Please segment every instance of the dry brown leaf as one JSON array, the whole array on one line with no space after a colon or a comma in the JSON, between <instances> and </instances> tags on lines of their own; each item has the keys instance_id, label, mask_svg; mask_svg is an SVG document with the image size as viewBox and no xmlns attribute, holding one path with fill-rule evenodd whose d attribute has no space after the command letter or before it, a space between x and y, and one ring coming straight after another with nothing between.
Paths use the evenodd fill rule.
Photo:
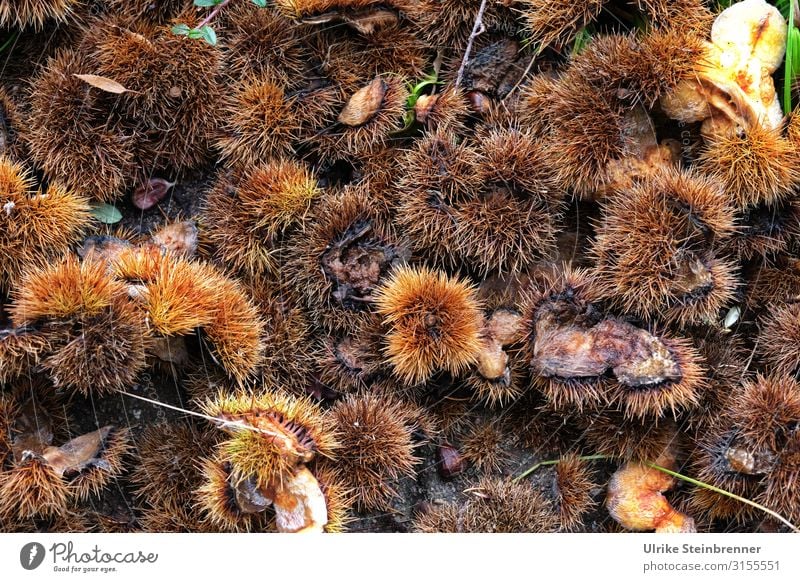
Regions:
<instances>
[{"instance_id":1,"label":"dry brown leaf","mask_svg":"<svg viewBox=\"0 0 800 582\"><path fill-rule=\"evenodd\" d=\"M111 79L102 76L89 74L74 74L74 76L97 88L110 93L121 94L129 91L128 89L119 83Z\"/></svg>"},{"instance_id":2,"label":"dry brown leaf","mask_svg":"<svg viewBox=\"0 0 800 582\"><path fill-rule=\"evenodd\" d=\"M370 84L362 88L352 95L338 117L338 121L343 124L352 127L356 127L362 125L368 121L379 111L388 88L388 84L380 77L376 77Z\"/></svg>"}]
</instances>

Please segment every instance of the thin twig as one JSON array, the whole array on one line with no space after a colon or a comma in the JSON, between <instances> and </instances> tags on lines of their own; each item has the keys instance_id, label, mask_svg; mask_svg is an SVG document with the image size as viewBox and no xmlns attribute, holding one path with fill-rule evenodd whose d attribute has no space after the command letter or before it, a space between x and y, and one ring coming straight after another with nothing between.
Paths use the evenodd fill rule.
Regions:
<instances>
[{"instance_id":1,"label":"thin twig","mask_svg":"<svg viewBox=\"0 0 800 582\"><path fill-rule=\"evenodd\" d=\"M216 5L212 12L195 27L198 30L203 28L203 26L208 25L219 13L231 0L224 0L220 4Z\"/></svg>"},{"instance_id":2,"label":"thin twig","mask_svg":"<svg viewBox=\"0 0 800 582\"><path fill-rule=\"evenodd\" d=\"M681 474L651 462L644 463L651 468L655 469L699 487L704 488L724 496L735 500L760 510L775 518L787 526L795 533L800 533L800 529L778 513L758 503L725 490Z\"/></svg>"},{"instance_id":3,"label":"thin twig","mask_svg":"<svg viewBox=\"0 0 800 582\"><path fill-rule=\"evenodd\" d=\"M485 31L485 27L483 23L483 17L487 4L487 0L482 0L479 10L477 14L475 23L471 32L460 67L458 71L455 87L459 87L463 79L464 72L471 53L475 38Z\"/></svg>"},{"instance_id":4,"label":"thin twig","mask_svg":"<svg viewBox=\"0 0 800 582\"><path fill-rule=\"evenodd\" d=\"M178 407L138 395L119 390L117 392L123 395L147 402L151 404L189 415L201 418L208 420L222 428L230 428L248 430L264 434L270 434L268 431L249 425L241 421L230 421Z\"/></svg>"},{"instance_id":5,"label":"thin twig","mask_svg":"<svg viewBox=\"0 0 800 582\"><path fill-rule=\"evenodd\" d=\"M516 483L543 466L549 466L557 464L563 460L561 459L556 459L554 460L540 461L512 480ZM613 458L608 455L596 454L598 455L589 455L577 457L578 460L583 461L606 460Z\"/></svg>"},{"instance_id":6,"label":"thin twig","mask_svg":"<svg viewBox=\"0 0 800 582\"><path fill-rule=\"evenodd\" d=\"M778 520L796 533L800 533L800 529L778 513L758 503L730 492L666 468L651 462L644 462L643 464L651 468L665 473L671 476L697 486L711 491L757 509L769 515ZM561 459L542 461L535 464L520 475L513 479L515 483L526 477L539 468L543 466L550 466L559 463ZM607 455L588 455L579 457L577 459L586 461L595 460L607 460L614 457Z\"/></svg>"}]
</instances>

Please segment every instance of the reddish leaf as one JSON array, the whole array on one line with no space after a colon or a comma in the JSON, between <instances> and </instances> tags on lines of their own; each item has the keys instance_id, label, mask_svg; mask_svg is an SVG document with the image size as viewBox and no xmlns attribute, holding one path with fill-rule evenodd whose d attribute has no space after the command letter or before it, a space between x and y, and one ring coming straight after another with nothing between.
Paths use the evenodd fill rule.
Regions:
<instances>
[{"instance_id":1,"label":"reddish leaf","mask_svg":"<svg viewBox=\"0 0 800 582\"><path fill-rule=\"evenodd\" d=\"M170 188L174 186L174 183L160 178L151 178L144 184L135 190L132 197L132 201L137 208L144 210L151 208L164 198Z\"/></svg>"}]
</instances>

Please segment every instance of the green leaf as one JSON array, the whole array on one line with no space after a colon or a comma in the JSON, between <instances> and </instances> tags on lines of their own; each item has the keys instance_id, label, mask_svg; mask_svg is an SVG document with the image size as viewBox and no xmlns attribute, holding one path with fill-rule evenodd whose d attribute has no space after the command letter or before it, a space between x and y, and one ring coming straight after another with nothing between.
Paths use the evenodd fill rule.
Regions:
<instances>
[{"instance_id":1,"label":"green leaf","mask_svg":"<svg viewBox=\"0 0 800 582\"><path fill-rule=\"evenodd\" d=\"M177 24L171 28L173 34L184 36L188 36L191 30L191 28L186 24Z\"/></svg>"},{"instance_id":2,"label":"green leaf","mask_svg":"<svg viewBox=\"0 0 800 582\"><path fill-rule=\"evenodd\" d=\"M115 206L105 203L93 203L91 207L91 214L100 222L106 224L115 224L122 220L122 214Z\"/></svg>"},{"instance_id":3,"label":"green leaf","mask_svg":"<svg viewBox=\"0 0 800 582\"><path fill-rule=\"evenodd\" d=\"M224 0L194 0L194 5L198 7L212 7L219 4Z\"/></svg>"},{"instance_id":4,"label":"green leaf","mask_svg":"<svg viewBox=\"0 0 800 582\"><path fill-rule=\"evenodd\" d=\"M217 42L217 37L215 32L211 26L206 25L200 29L201 37L204 40L211 46L216 46Z\"/></svg>"},{"instance_id":5,"label":"green leaf","mask_svg":"<svg viewBox=\"0 0 800 582\"><path fill-rule=\"evenodd\" d=\"M787 13L788 27L786 53L784 65L784 85L783 106L785 115L789 115L793 111L792 94L792 88L795 83L800 72L800 30L796 27L797 9L797 4L796 0L788 0L787 4L788 14Z\"/></svg>"},{"instance_id":6,"label":"green leaf","mask_svg":"<svg viewBox=\"0 0 800 582\"><path fill-rule=\"evenodd\" d=\"M267 5L267 0L251 0L252 3L261 8L265 8Z\"/></svg>"},{"instance_id":7,"label":"green leaf","mask_svg":"<svg viewBox=\"0 0 800 582\"><path fill-rule=\"evenodd\" d=\"M572 52L572 56L574 56L581 53L590 41L592 37L590 32L584 26L577 34L574 41Z\"/></svg>"}]
</instances>

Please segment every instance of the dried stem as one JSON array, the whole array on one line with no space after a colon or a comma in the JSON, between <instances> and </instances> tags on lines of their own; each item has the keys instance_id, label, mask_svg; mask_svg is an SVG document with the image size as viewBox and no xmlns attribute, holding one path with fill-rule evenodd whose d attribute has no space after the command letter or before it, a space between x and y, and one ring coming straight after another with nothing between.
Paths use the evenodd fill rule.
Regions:
<instances>
[{"instance_id":1,"label":"dried stem","mask_svg":"<svg viewBox=\"0 0 800 582\"><path fill-rule=\"evenodd\" d=\"M487 4L487 0L482 0L472 31L470 35L460 67L458 71L455 87L459 87L463 79L464 72L470 56L475 38L485 31L485 27L483 21L483 17Z\"/></svg>"},{"instance_id":2,"label":"dried stem","mask_svg":"<svg viewBox=\"0 0 800 582\"><path fill-rule=\"evenodd\" d=\"M219 13L231 0L224 0L219 4L215 6L215 7L195 28L199 30L210 23Z\"/></svg>"}]
</instances>

